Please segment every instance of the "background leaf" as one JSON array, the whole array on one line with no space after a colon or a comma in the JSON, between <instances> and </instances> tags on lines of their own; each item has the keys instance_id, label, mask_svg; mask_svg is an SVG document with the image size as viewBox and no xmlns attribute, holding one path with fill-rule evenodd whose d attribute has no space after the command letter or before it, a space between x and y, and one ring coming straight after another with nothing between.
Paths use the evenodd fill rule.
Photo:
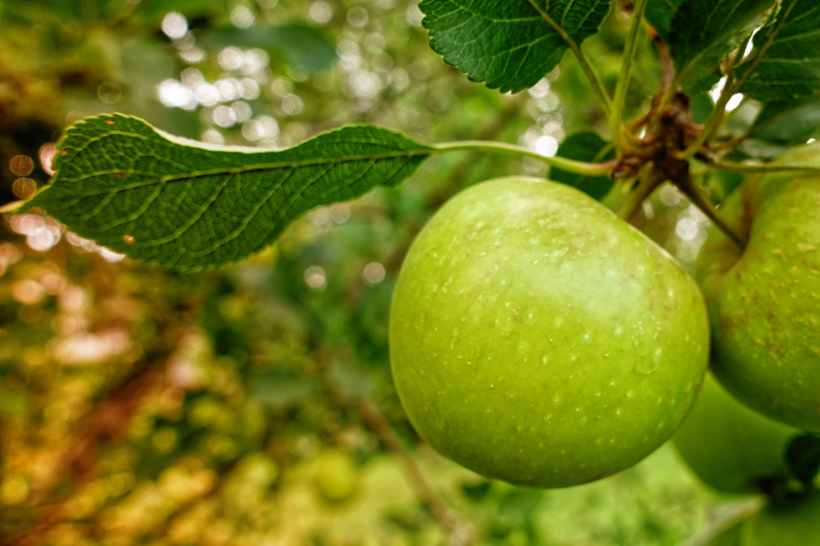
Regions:
<instances>
[{"instance_id":1,"label":"background leaf","mask_svg":"<svg viewBox=\"0 0 820 546\"><path fill-rule=\"evenodd\" d=\"M198 34L197 43L209 49L220 49L231 45L248 48L259 48L271 53L285 56L292 65L302 67L314 72L327 68L337 59L335 48L319 29L302 23L292 22L286 24L263 28L240 29L233 27L229 27L204 31Z\"/></svg>"},{"instance_id":2,"label":"background leaf","mask_svg":"<svg viewBox=\"0 0 820 546\"><path fill-rule=\"evenodd\" d=\"M817 135L820 124L820 99L813 98L799 99L788 102L774 101L765 104L763 109L757 118L751 136L776 142L803 143L813 136Z\"/></svg>"},{"instance_id":3,"label":"background leaf","mask_svg":"<svg viewBox=\"0 0 820 546\"><path fill-rule=\"evenodd\" d=\"M693 95L709 90L719 79L714 70L720 63L725 58L763 22L759 16L774 4L773 0L726 0L719 2L712 0L685 0L680 6L672 20L668 38L668 42L677 70L681 77L681 85L686 92Z\"/></svg>"},{"instance_id":4,"label":"background leaf","mask_svg":"<svg viewBox=\"0 0 820 546\"><path fill-rule=\"evenodd\" d=\"M615 158L615 153L611 144L601 138L597 133L585 131L573 134L566 138L558 148L557 155L565 158L587 162L602 162ZM584 176L554 168L552 168L549 176L551 180L575 187L596 199L601 199L607 194L615 181L606 176L596 177Z\"/></svg>"},{"instance_id":5,"label":"background leaf","mask_svg":"<svg viewBox=\"0 0 820 546\"><path fill-rule=\"evenodd\" d=\"M762 101L774 100L789 101L797 97L804 97L816 94L820 88L820 4L815 0L784 0L776 19L755 37L755 45L759 47L766 43L775 31L779 28L770 47L741 90L749 96ZM750 60L737 70L742 74L752 61ZM781 27L784 17L786 22Z\"/></svg>"},{"instance_id":6,"label":"background leaf","mask_svg":"<svg viewBox=\"0 0 820 546\"><path fill-rule=\"evenodd\" d=\"M252 153L202 148L171 141L142 120L118 115L107 115L85 120L71 127L60 144L53 183L27 203L25 209L40 207L80 235L135 258L184 270L197 270L238 261L270 245L291 221L315 206L356 198L377 185L393 186L406 179L427 156L429 148L391 131L370 126L350 127L321 135L289 150Z\"/></svg>"},{"instance_id":7,"label":"background leaf","mask_svg":"<svg viewBox=\"0 0 820 546\"><path fill-rule=\"evenodd\" d=\"M425 14L423 24L430 32L432 49L444 56L444 60L468 75L471 80L485 83L492 88L499 88L501 92L516 92L534 85L558 64L569 46L551 24L543 18L528 0L516 0L501 2L494 0L423 0L419 6ZM539 0L539 6L578 44L598 31L609 10L610 0Z\"/></svg>"}]
</instances>

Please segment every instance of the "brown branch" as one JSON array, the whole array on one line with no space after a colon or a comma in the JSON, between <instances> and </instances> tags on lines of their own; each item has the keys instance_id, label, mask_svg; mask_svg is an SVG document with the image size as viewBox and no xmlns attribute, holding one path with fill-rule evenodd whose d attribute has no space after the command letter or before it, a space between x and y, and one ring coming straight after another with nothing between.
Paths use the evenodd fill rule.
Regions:
<instances>
[{"instance_id":1,"label":"brown branch","mask_svg":"<svg viewBox=\"0 0 820 546\"><path fill-rule=\"evenodd\" d=\"M628 195L618 212L618 216L625 221L629 222L632 218L640 209L643 203L655 190L659 186L668 179L667 174L658 168L653 168L649 173L645 175L635 189Z\"/></svg>"},{"instance_id":2,"label":"brown branch","mask_svg":"<svg viewBox=\"0 0 820 546\"><path fill-rule=\"evenodd\" d=\"M700 187L696 184L687 170L680 173L673 181L676 186L727 236L738 245L741 249L745 249L748 241L745 237L734 228L714 206Z\"/></svg>"},{"instance_id":3,"label":"brown branch","mask_svg":"<svg viewBox=\"0 0 820 546\"><path fill-rule=\"evenodd\" d=\"M452 513L442 499L429 484L412 456L406 449L381 412L369 400L361 399L356 405L356 409L364 422L376 435L387 450L399 459L404 468L409 484L417 496L425 505L440 525L449 535L449 545L454 546L464 546L474 543L474 531L472 525L458 520Z\"/></svg>"},{"instance_id":4,"label":"brown branch","mask_svg":"<svg viewBox=\"0 0 820 546\"><path fill-rule=\"evenodd\" d=\"M83 420L75 441L62 453L52 475L72 481L72 492L93 480L96 475L97 454L103 446L124 436L133 418L149 393L153 392L164 377L165 367L145 363L133 371L94 408ZM35 546L43 543L49 533L64 521L64 512L72 497L48 501L53 485L51 481L31 493L34 503L39 503L41 507L35 523L21 534L8 537L0 542L0 546Z\"/></svg>"}]
</instances>

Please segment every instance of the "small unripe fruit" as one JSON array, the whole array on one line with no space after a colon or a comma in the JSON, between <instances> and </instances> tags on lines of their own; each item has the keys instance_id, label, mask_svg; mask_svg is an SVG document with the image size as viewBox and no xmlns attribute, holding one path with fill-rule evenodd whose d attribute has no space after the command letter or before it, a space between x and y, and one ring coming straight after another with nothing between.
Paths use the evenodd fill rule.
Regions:
<instances>
[{"instance_id":1,"label":"small unripe fruit","mask_svg":"<svg viewBox=\"0 0 820 546\"><path fill-rule=\"evenodd\" d=\"M390 329L391 358L396 387L409 418L421 436L440 453L485 476L527 486L566 487L596 480L632 466L655 450L673 433L692 404L706 367L709 341L706 308L696 284L668 254L591 198L567 185L522 178L505 178L479 184L459 194L438 211L412 245L394 291Z\"/></svg>"},{"instance_id":2,"label":"small unripe fruit","mask_svg":"<svg viewBox=\"0 0 820 546\"><path fill-rule=\"evenodd\" d=\"M731 396L711 375L707 374L695 404L691 411L673 437L673 443L685 461L704 482L715 489L729 493L758 493L760 481L772 478L789 479L789 470L784 456L791 439L800 434L798 430L772 420L752 410Z\"/></svg>"},{"instance_id":3,"label":"small unripe fruit","mask_svg":"<svg viewBox=\"0 0 820 546\"><path fill-rule=\"evenodd\" d=\"M314 478L314 482L321 495L327 500L333 502L341 502L352 496L358 487L359 477L355 463L350 455L344 452L332 450L320 454L316 462L316 468Z\"/></svg>"}]
</instances>

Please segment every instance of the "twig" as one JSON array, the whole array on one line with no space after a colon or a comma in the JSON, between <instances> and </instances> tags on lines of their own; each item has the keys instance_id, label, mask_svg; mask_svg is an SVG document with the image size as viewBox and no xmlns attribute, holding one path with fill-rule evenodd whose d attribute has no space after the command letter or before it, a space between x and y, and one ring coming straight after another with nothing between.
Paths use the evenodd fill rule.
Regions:
<instances>
[{"instance_id":1,"label":"twig","mask_svg":"<svg viewBox=\"0 0 820 546\"><path fill-rule=\"evenodd\" d=\"M618 212L618 216L625 221L630 221L635 214L639 211L643 203L654 191L659 186L668 179L667 175L659 169L653 168L648 174L644 176L638 185L628 196Z\"/></svg>"},{"instance_id":2,"label":"twig","mask_svg":"<svg viewBox=\"0 0 820 546\"><path fill-rule=\"evenodd\" d=\"M471 525L460 521L454 516L444 502L429 484L412 456L403 445L380 411L371 403L365 399L361 399L356 405L358 413L367 426L374 432L386 449L397 457L403 465L411 487L415 490L416 494L443 528L449 533L449 545L454 546L465 546L474 543L474 532Z\"/></svg>"},{"instance_id":3,"label":"twig","mask_svg":"<svg viewBox=\"0 0 820 546\"><path fill-rule=\"evenodd\" d=\"M693 180L688 170L685 170L677 177L673 181L678 188L720 229L742 249L745 249L747 242L747 238L735 230L723 216L714 206L699 186Z\"/></svg>"},{"instance_id":4,"label":"twig","mask_svg":"<svg viewBox=\"0 0 820 546\"><path fill-rule=\"evenodd\" d=\"M675 78L675 68L674 61L671 55L668 45L661 40L659 36L655 36L655 42L658 53L658 57L660 68L660 92L662 96L666 95L673 83Z\"/></svg>"}]
</instances>

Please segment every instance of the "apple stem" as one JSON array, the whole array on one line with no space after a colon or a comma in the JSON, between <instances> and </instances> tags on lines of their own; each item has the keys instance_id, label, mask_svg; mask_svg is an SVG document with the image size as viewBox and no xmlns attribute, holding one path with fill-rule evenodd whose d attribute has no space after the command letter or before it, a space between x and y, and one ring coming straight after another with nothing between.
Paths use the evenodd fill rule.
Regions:
<instances>
[{"instance_id":1,"label":"apple stem","mask_svg":"<svg viewBox=\"0 0 820 546\"><path fill-rule=\"evenodd\" d=\"M654 191L659 186L669 178L661 169L653 168L649 173L644 176L638 184L627 197L621 206L618 212L618 216L625 221L629 222L640 209L643 203Z\"/></svg>"},{"instance_id":2,"label":"apple stem","mask_svg":"<svg viewBox=\"0 0 820 546\"><path fill-rule=\"evenodd\" d=\"M747 238L735 230L721 213L717 210L699 185L695 183L687 169L674 179L675 185L720 229L742 249L745 249L748 242Z\"/></svg>"},{"instance_id":3,"label":"apple stem","mask_svg":"<svg viewBox=\"0 0 820 546\"><path fill-rule=\"evenodd\" d=\"M537 160L550 166L556 168L577 174L594 177L607 176L617 163L617 159L602 163L592 163L577 161L557 156L547 156L520 146L500 142L484 141L459 141L439 144L433 146L433 153L442 153L464 151L473 151L501 153L526 157Z\"/></svg>"}]
</instances>

